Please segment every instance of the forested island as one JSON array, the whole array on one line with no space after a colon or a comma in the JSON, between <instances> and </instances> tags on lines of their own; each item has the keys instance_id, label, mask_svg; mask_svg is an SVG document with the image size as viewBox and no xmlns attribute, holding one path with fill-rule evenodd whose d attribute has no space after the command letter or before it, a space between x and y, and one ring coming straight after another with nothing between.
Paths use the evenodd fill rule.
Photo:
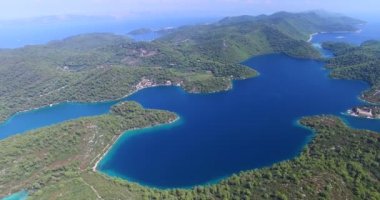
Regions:
<instances>
[{"instance_id":1,"label":"forested island","mask_svg":"<svg viewBox=\"0 0 380 200\"><path fill-rule=\"evenodd\" d=\"M298 157L269 167L241 172L212 185L200 186L189 189L174 189L162 190L146 187L124 180L109 177L93 170L100 157L121 134L128 130L173 122L179 117L171 112L145 109L133 101L115 105L107 115L79 119L17 135L0 141L0 197L25 189L29 192L29 199L254 199L380 199L380 135L374 132L349 128L339 118L332 116L318 116L301 118L300 124L315 131L314 138ZM273 15L230 17L213 24L181 27L152 42L133 42L127 37L108 34L92 34L76 36L44 45L30 46L18 49L0 51L0 72L5 75L0 77L0 114L2 121L15 112L65 101L99 101L123 97L142 87L172 84L179 85L189 92L213 92L229 89L232 81L256 76L257 72L238 63L252 56L273 53L282 53L299 58L320 58L319 54L307 41L310 34L317 32L342 31L352 31L363 21L341 16L323 16L314 12L296 14L281 12ZM375 66L371 64L344 64L345 60L357 60L363 49L373 52L373 63L378 61L377 42L368 42L358 47L325 43L324 47L331 49L337 57L327 61L334 77L367 80L374 88L364 94L365 99L375 102L379 100L376 92L378 76L371 76L365 69Z\"/></svg>"},{"instance_id":2,"label":"forested island","mask_svg":"<svg viewBox=\"0 0 380 200\"><path fill-rule=\"evenodd\" d=\"M252 56L274 53L283 53L294 57L305 58L319 58L319 53L306 41L313 32L346 31L353 31L362 21L339 15L324 15L315 12L295 13L280 12L272 15L229 17L212 24L180 27L172 30L157 40L150 42L135 42L124 36L109 34L90 34L75 36L59 41L54 41L44 45L34 45L12 50L4 49L0 51L0 86L0 120L4 120L11 115L17 112L56 103L68 101L78 101L83 102L108 100L120 98L133 92L142 79L149 79L157 85L164 84L169 81L174 84L180 85L189 92L212 92L224 90L231 88L231 80L243 79L256 76L257 72L250 68L238 63Z\"/></svg>"}]
</instances>

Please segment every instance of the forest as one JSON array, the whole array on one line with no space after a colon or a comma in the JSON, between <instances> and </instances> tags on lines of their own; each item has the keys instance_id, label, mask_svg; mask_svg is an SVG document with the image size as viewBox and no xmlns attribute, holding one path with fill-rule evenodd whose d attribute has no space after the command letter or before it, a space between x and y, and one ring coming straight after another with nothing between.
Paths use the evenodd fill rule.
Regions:
<instances>
[{"instance_id":1,"label":"forest","mask_svg":"<svg viewBox=\"0 0 380 200\"><path fill-rule=\"evenodd\" d=\"M370 84L371 88L362 94L362 99L372 103L380 103L380 41L367 41L358 46L354 46L349 44L339 43L333 43L329 42L323 44L323 47L330 50L334 53L335 57L327 60L327 68L332 69L331 77L335 78L348 79L358 80L362 80Z\"/></svg>"}]
</instances>

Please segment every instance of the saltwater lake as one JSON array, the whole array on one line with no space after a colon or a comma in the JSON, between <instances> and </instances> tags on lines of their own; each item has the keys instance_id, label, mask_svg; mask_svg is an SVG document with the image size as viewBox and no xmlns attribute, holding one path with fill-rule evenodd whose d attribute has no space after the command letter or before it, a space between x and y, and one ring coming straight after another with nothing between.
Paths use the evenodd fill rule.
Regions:
<instances>
[{"instance_id":1,"label":"saltwater lake","mask_svg":"<svg viewBox=\"0 0 380 200\"><path fill-rule=\"evenodd\" d=\"M299 127L296 122L300 117L321 114L332 114L340 116L355 126L369 128L380 131L380 121L372 120L363 120L344 116L340 114L355 105L363 104L357 97L361 91L369 87L365 83L357 81L333 80L328 78L328 71L323 68L323 63L310 60L301 60L282 55L268 55L253 58L245 62L247 66L252 66L260 72L260 77L248 80L235 82L233 90L215 94L189 94L176 87L163 87L147 89L128 98L136 101L148 108L155 108L173 111L179 114L182 120L179 125L170 125L163 127L146 129L132 132L137 134L125 134L113 147L98 167L100 171L112 176L122 177L141 184L160 188L185 187L208 183L240 171L262 167L296 156L313 135L309 130Z\"/></svg>"},{"instance_id":2,"label":"saltwater lake","mask_svg":"<svg viewBox=\"0 0 380 200\"><path fill-rule=\"evenodd\" d=\"M324 63L311 60L294 59L284 55L278 54L255 57L243 63L261 72L259 77L242 81L235 81L233 90L212 94L190 94L177 87L156 87L142 90L123 100L137 101L147 108L162 109L175 112L182 117L180 121L174 124L129 132L120 138L97 167L99 171L106 174L119 177L145 185L160 188L190 187L196 185L211 183L238 172L270 165L297 156L312 137L312 132L299 126L296 121L303 116L323 114L333 114L339 116L354 127L380 131L380 121L349 117L341 114L351 107L364 104L358 98L361 92L369 87L366 83L358 81L334 80L328 77L328 71L323 68ZM120 101L100 103L65 103L15 115L0 126L0 139L29 130L84 116L91 116L107 113L110 107ZM337 34L320 34L312 41L316 43L327 40L341 40L354 33ZM367 30L364 26L362 33L355 33L359 37L376 29ZM353 43L357 44L356 40L366 40L354 37Z\"/></svg>"}]
</instances>

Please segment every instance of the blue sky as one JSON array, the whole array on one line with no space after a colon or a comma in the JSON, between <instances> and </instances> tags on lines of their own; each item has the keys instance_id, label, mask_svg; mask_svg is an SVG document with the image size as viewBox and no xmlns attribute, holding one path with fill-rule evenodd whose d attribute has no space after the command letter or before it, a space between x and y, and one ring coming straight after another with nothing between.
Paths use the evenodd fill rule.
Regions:
<instances>
[{"instance_id":1,"label":"blue sky","mask_svg":"<svg viewBox=\"0 0 380 200\"><path fill-rule=\"evenodd\" d=\"M270 13L281 10L292 11L302 11L316 9L322 9L349 14L374 14L380 11L380 0L0 0L0 19L5 19L26 18L39 16L56 15L103 15L112 16L120 18L134 18L164 16L199 16L203 17L216 16L226 16L246 14L251 14L253 15L265 13Z\"/></svg>"}]
</instances>

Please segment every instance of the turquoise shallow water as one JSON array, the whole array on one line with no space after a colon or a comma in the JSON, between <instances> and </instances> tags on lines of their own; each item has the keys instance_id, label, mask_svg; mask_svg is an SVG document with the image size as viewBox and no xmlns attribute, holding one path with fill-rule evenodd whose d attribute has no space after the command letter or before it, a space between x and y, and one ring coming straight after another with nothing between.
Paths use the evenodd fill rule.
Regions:
<instances>
[{"instance_id":1,"label":"turquoise shallow water","mask_svg":"<svg viewBox=\"0 0 380 200\"><path fill-rule=\"evenodd\" d=\"M84 116L91 116L107 113L110 107L120 101L129 100L137 101L147 108L162 109L177 112L182 118L177 123L129 132L120 138L101 162L97 169L111 176L121 177L141 184L159 188L190 187L195 185L211 183L243 170L258 168L297 156L304 146L314 136L309 130L302 128L296 123L300 117L321 114L333 114L341 117L353 127L380 131L380 121L355 118L340 114L353 106L365 104L356 97L369 86L361 81L333 80L328 77L328 71L323 68L323 63L311 60L294 59L280 54L255 57L243 63L258 70L261 74L257 78L234 82L233 90L212 94L190 94L177 87L159 87L142 90L123 100L99 103L65 103L15 115L4 124L0 125L0 138L5 138L29 130ZM315 36L315 41L322 42L320 37L329 38L327 34Z\"/></svg>"},{"instance_id":2,"label":"turquoise shallow water","mask_svg":"<svg viewBox=\"0 0 380 200\"><path fill-rule=\"evenodd\" d=\"M28 193L25 191L21 191L16 193L15 193L9 196L3 198L0 200L26 200L28 196Z\"/></svg>"}]
</instances>

